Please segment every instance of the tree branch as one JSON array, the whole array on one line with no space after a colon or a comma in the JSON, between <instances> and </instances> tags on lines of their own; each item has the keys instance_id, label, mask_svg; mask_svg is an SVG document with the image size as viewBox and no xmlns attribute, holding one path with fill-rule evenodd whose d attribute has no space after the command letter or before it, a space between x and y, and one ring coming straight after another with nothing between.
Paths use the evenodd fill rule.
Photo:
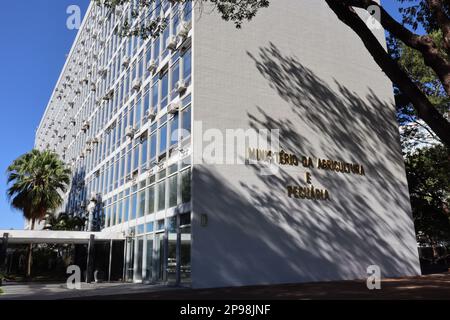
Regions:
<instances>
[{"instance_id":1,"label":"tree branch","mask_svg":"<svg viewBox=\"0 0 450 320\"><path fill-rule=\"evenodd\" d=\"M400 89L403 93L409 96L419 116L425 121L441 140L444 143L450 147L450 124L437 110L418 87L415 85L405 72L400 67L389 55L372 32L353 9L342 3L347 1L325 0L329 7L334 11L338 18L350 27L361 39L369 52L380 67L386 74Z\"/></svg>"},{"instance_id":2,"label":"tree branch","mask_svg":"<svg viewBox=\"0 0 450 320\"><path fill-rule=\"evenodd\" d=\"M420 36L412 32L394 19L392 17L385 9L376 2L372 0L335 0L336 5L341 5L345 7L356 7L366 10L371 6L377 6L380 10L380 24L395 37L403 42L408 46L421 52L424 59L425 64L435 72L441 82L446 93L450 96L450 65L449 61L445 59L439 51L438 47L431 37L427 36ZM326 0L327 3L330 2Z\"/></svg>"}]
</instances>

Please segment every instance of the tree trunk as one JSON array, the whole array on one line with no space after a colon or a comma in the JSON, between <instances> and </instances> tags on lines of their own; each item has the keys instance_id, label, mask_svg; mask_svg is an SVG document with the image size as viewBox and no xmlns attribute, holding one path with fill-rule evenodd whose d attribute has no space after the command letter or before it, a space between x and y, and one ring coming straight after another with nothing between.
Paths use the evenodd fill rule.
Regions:
<instances>
[{"instance_id":1,"label":"tree trunk","mask_svg":"<svg viewBox=\"0 0 450 320\"><path fill-rule=\"evenodd\" d=\"M26 277L27 279L31 279L31 275L32 259L33 245L31 242L29 245L27 256L27 268ZM35 223L35 219L32 219L31 224L31 230L34 230Z\"/></svg>"}]
</instances>

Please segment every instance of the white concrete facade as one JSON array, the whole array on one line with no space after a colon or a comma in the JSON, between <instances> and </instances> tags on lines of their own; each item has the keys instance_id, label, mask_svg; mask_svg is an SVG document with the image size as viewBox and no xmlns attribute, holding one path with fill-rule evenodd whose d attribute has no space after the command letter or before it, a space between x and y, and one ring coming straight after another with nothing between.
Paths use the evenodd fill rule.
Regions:
<instances>
[{"instance_id":1,"label":"white concrete facade","mask_svg":"<svg viewBox=\"0 0 450 320\"><path fill-rule=\"evenodd\" d=\"M259 12L256 18L239 30L206 9L194 23L193 49L194 55L194 121L202 121L203 129L218 128L225 134L226 129L281 129L280 145L283 150L301 157L312 157L314 168L300 166L281 166L279 173L269 176L260 175L255 166L198 164L194 161L193 178L193 226L192 279L194 287L214 287L366 278L368 265L380 266L382 277L420 274L418 253L398 132L391 83L375 63L357 36L336 17L323 1L309 0L278 0L270 2L270 7ZM305 185L305 172L310 172L313 186L329 191L331 200L324 201L290 198L286 186ZM317 169L317 158L361 164L365 170L364 176ZM207 227L200 225L201 215L208 215ZM377 36L384 45L384 30L377 30ZM194 135L194 151L201 139Z\"/></svg>"}]
</instances>

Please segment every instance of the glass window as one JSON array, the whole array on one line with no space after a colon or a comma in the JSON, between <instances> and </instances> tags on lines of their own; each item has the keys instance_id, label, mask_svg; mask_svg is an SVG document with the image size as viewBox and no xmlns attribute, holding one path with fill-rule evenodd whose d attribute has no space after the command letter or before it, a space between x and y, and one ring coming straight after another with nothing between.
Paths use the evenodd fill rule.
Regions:
<instances>
[{"instance_id":1,"label":"glass window","mask_svg":"<svg viewBox=\"0 0 450 320\"><path fill-rule=\"evenodd\" d=\"M130 198L128 197L127 196L124 200L123 212L124 218L124 222L127 222L129 219L129 212Z\"/></svg>"},{"instance_id":2,"label":"glass window","mask_svg":"<svg viewBox=\"0 0 450 320\"><path fill-rule=\"evenodd\" d=\"M134 193L131 197L131 205L130 220L132 220L136 218L137 208L137 193Z\"/></svg>"},{"instance_id":3,"label":"glass window","mask_svg":"<svg viewBox=\"0 0 450 320\"><path fill-rule=\"evenodd\" d=\"M136 229L136 233L139 235L140 234L144 234L145 232L145 225L143 224L139 225L138 225Z\"/></svg>"},{"instance_id":4,"label":"glass window","mask_svg":"<svg viewBox=\"0 0 450 320\"><path fill-rule=\"evenodd\" d=\"M182 136L182 140L183 140L189 137L191 133L191 109L192 108L188 107L182 112L182 133L181 131Z\"/></svg>"},{"instance_id":5,"label":"glass window","mask_svg":"<svg viewBox=\"0 0 450 320\"><path fill-rule=\"evenodd\" d=\"M138 130L141 126L142 118L142 101L140 98L135 106L136 122L136 127Z\"/></svg>"},{"instance_id":6,"label":"glass window","mask_svg":"<svg viewBox=\"0 0 450 320\"><path fill-rule=\"evenodd\" d=\"M154 230L154 223L152 222L150 222L146 224L146 231L147 233L155 231Z\"/></svg>"},{"instance_id":7,"label":"glass window","mask_svg":"<svg viewBox=\"0 0 450 320\"><path fill-rule=\"evenodd\" d=\"M180 75L179 62L176 62L171 68L171 99L173 99L177 97L178 96L178 92L175 90L176 84L179 80L180 79Z\"/></svg>"},{"instance_id":8,"label":"glass window","mask_svg":"<svg viewBox=\"0 0 450 320\"><path fill-rule=\"evenodd\" d=\"M155 187L154 185L148 188L148 207L147 214L151 214L155 212Z\"/></svg>"},{"instance_id":9,"label":"glass window","mask_svg":"<svg viewBox=\"0 0 450 320\"><path fill-rule=\"evenodd\" d=\"M165 108L167 106L168 102L168 74L169 73L165 72L161 79L161 109Z\"/></svg>"},{"instance_id":10,"label":"glass window","mask_svg":"<svg viewBox=\"0 0 450 320\"><path fill-rule=\"evenodd\" d=\"M183 203L187 203L191 201L191 171L189 170L185 170L187 171L182 172L181 177L181 185L182 201Z\"/></svg>"},{"instance_id":11,"label":"glass window","mask_svg":"<svg viewBox=\"0 0 450 320\"><path fill-rule=\"evenodd\" d=\"M157 80L156 80L153 85L152 88L152 109L153 111L157 111L158 109L158 98L159 96L158 87L159 89L158 85L159 81Z\"/></svg>"},{"instance_id":12,"label":"glass window","mask_svg":"<svg viewBox=\"0 0 450 320\"><path fill-rule=\"evenodd\" d=\"M139 204L138 217L140 217L144 216L145 206L145 190L143 190L139 192Z\"/></svg>"},{"instance_id":13,"label":"glass window","mask_svg":"<svg viewBox=\"0 0 450 320\"><path fill-rule=\"evenodd\" d=\"M177 176L175 173L175 175L170 177L169 180L169 207L173 207L177 206L177 189L178 191L177 184Z\"/></svg>"},{"instance_id":14,"label":"glass window","mask_svg":"<svg viewBox=\"0 0 450 320\"><path fill-rule=\"evenodd\" d=\"M152 134L150 138L150 160L153 161L156 157L157 143L157 139L156 134Z\"/></svg>"},{"instance_id":15,"label":"glass window","mask_svg":"<svg viewBox=\"0 0 450 320\"><path fill-rule=\"evenodd\" d=\"M161 230L165 229L165 224L164 219L160 219L162 220L158 220L157 223L157 230Z\"/></svg>"},{"instance_id":16,"label":"glass window","mask_svg":"<svg viewBox=\"0 0 450 320\"><path fill-rule=\"evenodd\" d=\"M161 155L165 153L167 148L167 124L166 124L162 126L159 131L160 131L159 138L159 154Z\"/></svg>"},{"instance_id":17,"label":"glass window","mask_svg":"<svg viewBox=\"0 0 450 320\"><path fill-rule=\"evenodd\" d=\"M192 64L191 50L189 50L184 54L183 59L183 78L185 82L189 85L191 80Z\"/></svg>"},{"instance_id":18,"label":"glass window","mask_svg":"<svg viewBox=\"0 0 450 320\"><path fill-rule=\"evenodd\" d=\"M118 203L118 207L117 211L118 215L118 224L121 224L123 222L122 215L122 211L123 201L121 198Z\"/></svg>"},{"instance_id":19,"label":"glass window","mask_svg":"<svg viewBox=\"0 0 450 320\"><path fill-rule=\"evenodd\" d=\"M137 170L139 167L139 144L136 144L133 150L134 163L133 164L133 171Z\"/></svg>"},{"instance_id":20,"label":"glass window","mask_svg":"<svg viewBox=\"0 0 450 320\"><path fill-rule=\"evenodd\" d=\"M170 147L178 143L178 136L179 130L178 126L179 120L178 122L179 117L177 112L170 121L170 141L169 139Z\"/></svg>"},{"instance_id":21,"label":"glass window","mask_svg":"<svg viewBox=\"0 0 450 320\"><path fill-rule=\"evenodd\" d=\"M157 209L158 211L166 209L165 208L165 181L163 181L157 184L158 194L158 207Z\"/></svg>"},{"instance_id":22,"label":"glass window","mask_svg":"<svg viewBox=\"0 0 450 320\"><path fill-rule=\"evenodd\" d=\"M141 168L145 168L147 166L148 150L148 143L147 134L144 134L146 135L142 138L141 139L141 159L140 164Z\"/></svg>"}]
</instances>

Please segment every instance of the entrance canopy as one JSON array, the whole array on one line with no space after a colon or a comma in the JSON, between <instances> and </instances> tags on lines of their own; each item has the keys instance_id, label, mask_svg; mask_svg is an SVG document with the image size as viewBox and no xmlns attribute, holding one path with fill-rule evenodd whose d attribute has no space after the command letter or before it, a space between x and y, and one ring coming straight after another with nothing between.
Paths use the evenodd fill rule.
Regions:
<instances>
[{"instance_id":1,"label":"entrance canopy","mask_svg":"<svg viewBox=\"0 0 450 320\"><path fill-rule=\"evenodd\" d=\"M122 232L95 232L73 231L68 231L32 230L0 230L0 238L6 234L10 244L33 243L51 243L74 244L88 244L92 234L95 238L95 241L126 240Z\"/></svg>"}]
</instances>

